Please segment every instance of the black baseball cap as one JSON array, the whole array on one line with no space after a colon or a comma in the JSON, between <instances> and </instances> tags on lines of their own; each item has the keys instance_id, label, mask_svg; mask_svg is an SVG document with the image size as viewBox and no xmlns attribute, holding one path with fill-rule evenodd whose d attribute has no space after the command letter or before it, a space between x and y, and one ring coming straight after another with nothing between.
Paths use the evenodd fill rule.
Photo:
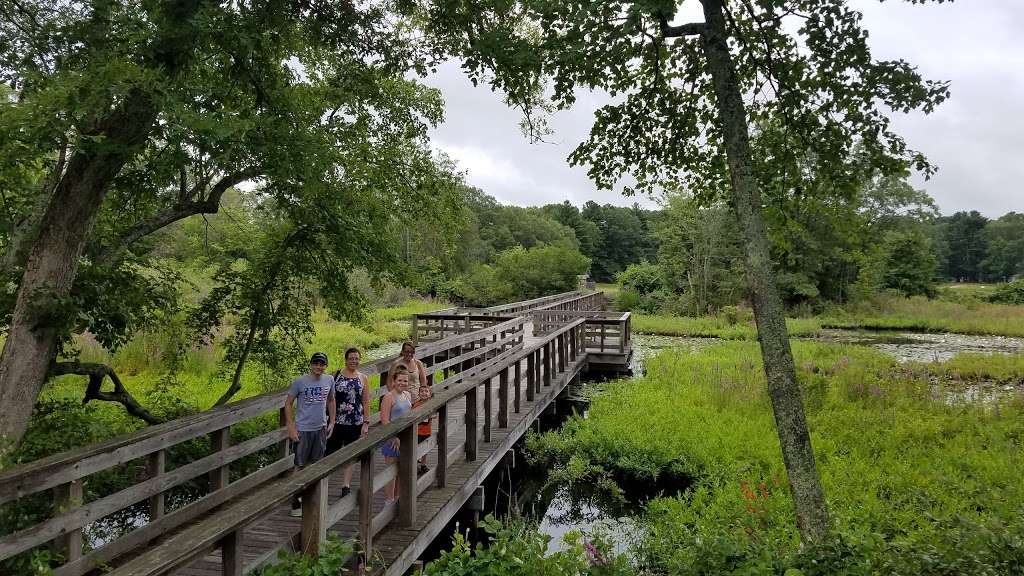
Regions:
<instances>
[{"instance_id":1,"label":"black baseball cap","mask_svg":"<svg viewBox=\"0 0 1024 576\"><path fill-rule=\"evenodd\" d=\"M310 360L310 364L320 363L326 366L328 363L328 358L326 354L322 352L315 352L312 356Z\"/></svg>"}]
</instances>

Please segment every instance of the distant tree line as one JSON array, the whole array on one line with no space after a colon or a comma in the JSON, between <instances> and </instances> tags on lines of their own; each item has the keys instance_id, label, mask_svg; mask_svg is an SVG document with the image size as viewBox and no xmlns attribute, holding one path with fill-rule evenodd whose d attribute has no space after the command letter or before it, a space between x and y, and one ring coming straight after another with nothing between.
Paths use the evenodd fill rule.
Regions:
<instances>
[{"instance_id":1,"label":"distant tree line","mask_svg":"<svg viewBox=\"0 0 1024 576\"><path fill-rule=\"evenodd\" d=\"M996 219L990 219L976 211L961 211L947 217L938 218L934 225L934 235L939 265L938 274L944 280L968 282L994 282L1007 281L1024 276L1024 213L1010 212Z\"/></svg>"}]
</instances>

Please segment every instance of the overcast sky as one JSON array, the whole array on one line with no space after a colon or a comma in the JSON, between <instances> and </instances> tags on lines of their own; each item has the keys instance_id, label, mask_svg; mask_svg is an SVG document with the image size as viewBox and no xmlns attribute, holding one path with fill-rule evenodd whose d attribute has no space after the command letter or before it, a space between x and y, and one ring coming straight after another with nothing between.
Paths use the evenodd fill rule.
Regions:
<instances>
[{"instance_id":1,"label":"overcast sky","mask_svg":"<svg viewBox=\"0 0 1024 576\"><path fill-rule=\"evenodd\" d=\"M925 78L951 80L952 97L932 114L896 114L893 124L913 148L923 151L940 170L931 180L915 179L915 185L927 189L945 214L973 208L992 218L1012 210L1024 213L1024 32L1024 0L969 0L917 6L898 1L851 0L863 13L874 56L879 59L903 58L917 66ZM431 133L435 144L458 162L469 182L507 204L537 205L566 200L578 205L588 200L626 205L636 201L653 207L652 201L596 190L583 167L570 168L565 158L587 135L595 109L606 101L601 95L582 95L572 110L559 113L551 122L555 132L550 144L529 144L518 129L519 115L505 106L500 95L485 87L473 87L454 62L442 67L427 83L442 89L446 102L446 122Z\"/></svg>"}]
</instances>

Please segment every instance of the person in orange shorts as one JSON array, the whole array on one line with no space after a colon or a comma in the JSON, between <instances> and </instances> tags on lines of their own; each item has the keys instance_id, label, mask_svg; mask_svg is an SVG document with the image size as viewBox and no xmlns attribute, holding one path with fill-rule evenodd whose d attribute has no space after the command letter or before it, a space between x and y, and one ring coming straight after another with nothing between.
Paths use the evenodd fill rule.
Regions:
<instances>
[{"instance_id":1,"label":"person in orange shorts","mask_svg":"<svg viewBox=\"0 0 1024 576\"><path fill-rule=\"evenodd\" d=\"M432 436L432 420L436 417L433 415L418 423L417 430L418 444L426 441ZM430 386L421 386L418 391L418 397L411 407L414 409L423 404L432 397L432 392ZM419 459L418 473L423 474L430 470L427 464L427 454L425 454Z\"/></svg>"}]
</instances>

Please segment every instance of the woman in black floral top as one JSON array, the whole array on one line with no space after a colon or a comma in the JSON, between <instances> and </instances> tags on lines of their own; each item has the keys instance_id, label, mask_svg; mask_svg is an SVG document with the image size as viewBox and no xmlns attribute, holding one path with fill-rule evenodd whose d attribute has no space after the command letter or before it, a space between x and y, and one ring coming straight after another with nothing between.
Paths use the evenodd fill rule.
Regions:
<instances>
[{"instance_id":1,"label":"woman in black floral top","mask_svg":"<svg viewBox=\"0 0 1024 576\"><path fill-rule=\"evenodd\" d=\"M328 438L326 454L330 454L355 441L367 433L369 423L368 419L369 413L370 393L367 376L358 371L362 355L357 348L351 348L345 351L345 368L334 373L334 396L336 404L336 423L332 435ZM343 468L344 479L342 491L342 498L351 492L352 462Z\"/></svg>"}]
</instances>

